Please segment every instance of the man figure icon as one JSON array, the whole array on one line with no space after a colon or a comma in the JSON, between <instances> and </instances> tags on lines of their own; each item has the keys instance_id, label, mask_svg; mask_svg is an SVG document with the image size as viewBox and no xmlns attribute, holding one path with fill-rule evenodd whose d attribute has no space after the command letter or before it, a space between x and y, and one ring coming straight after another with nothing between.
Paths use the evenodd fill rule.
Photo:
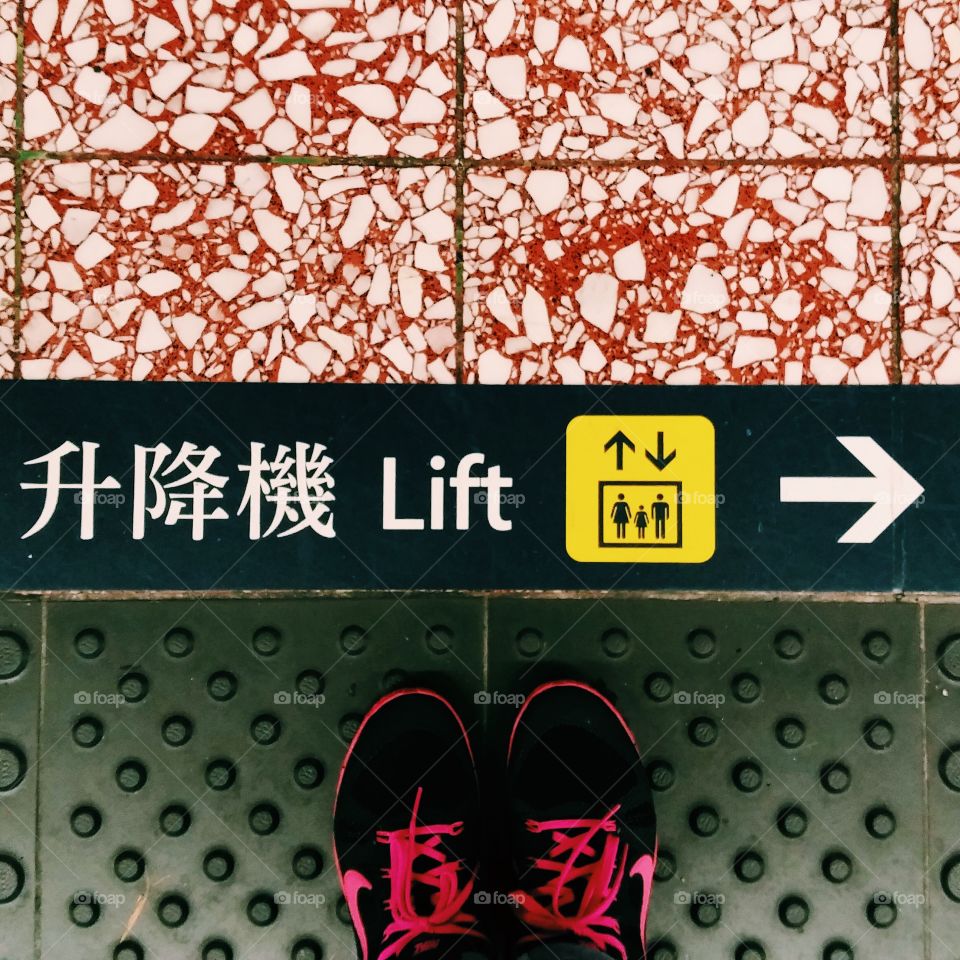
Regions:
<instances>
[{"instance_id":1,"label":"man figure icon","mask_svg":"<svg viewBox=\"0 0 960 960\"><path fill-rule=\"evenodd\" d=\"M626 529L631 517L631 512L629 507L625 500L625 494L619 493L611 511L611 516L617 528L617 539L624 539L626 536Z\"/></svg>"},{"instance_id":2,"label":"man figure icon","mask_svg":"<svg viewBox=\"0 0 960 960\"><path fill-rule=\"evenodd\" d=\"M648 525L649 518L642 503L637 509L634 516L634 522L637 528L639 539L645 539L645 531Z\"/></svg>"},{"instance_id":3,"label":"man figure icon","mask_svg":"<svg viewBox=\"0 0 960 960\"><path fill-rule=\"evenodd\" d=\"M666 521L669 515L669 506L664 500L663 494L657 494L656 501L652 504L651 509L655 523L655 535L658 540L666 537Z\"/></svg>"}]
</instances>

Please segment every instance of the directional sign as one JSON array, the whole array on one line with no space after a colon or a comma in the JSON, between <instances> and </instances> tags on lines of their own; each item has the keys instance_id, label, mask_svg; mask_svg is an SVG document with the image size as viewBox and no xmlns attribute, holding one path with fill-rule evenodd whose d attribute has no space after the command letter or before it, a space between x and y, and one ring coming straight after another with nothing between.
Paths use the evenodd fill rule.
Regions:
<instances>
[{"instance_id":1,"label":"directional sign","mask_svg":"<svg viewBox=\"0 0 960 960\"><path fill-rule=\"evenodd\" d=\"M366 590L761 591L774 593L960 591L960 388L460 387L303 384L74 383L2 381L0 399L0 590Z\"/></svg>"},{"instance_id":2,"label":"directional sign","mask_svg":"<svg viewBox=\"0 0 960 960\"><path fill-rule=\"evenodd\" d=\"M836 438L871 473L867 477L782 477L780 485L781 501L796 503L870 503L870 507L837 541L841 543L871 543L923 494L924 488L869 436L841 436Z\"/></svg>"}]
</instances>

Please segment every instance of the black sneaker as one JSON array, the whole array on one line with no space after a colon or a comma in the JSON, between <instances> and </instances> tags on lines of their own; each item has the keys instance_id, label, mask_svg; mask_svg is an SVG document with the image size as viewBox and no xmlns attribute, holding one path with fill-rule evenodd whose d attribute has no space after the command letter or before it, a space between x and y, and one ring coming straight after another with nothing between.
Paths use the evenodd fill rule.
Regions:
<instances>
[{"instance_id":1,"label":"black sneaker","mask_svg":"<svg viewBox=\"0 0 960 960\"><path fill-rule=\"evenodd\" d=\"M559 682L542 685L526 700L516 719L508 748L507 769L510 837L515 883L511 902L521 927L515 952L524 953L540 943L568 943L602 952L618 960L640 960L645 957L645 930L657 854L656 820L649 783L633 735L620 713L600 693L579 682Z\"/></svg>"},{"instance_id":2,"label":"black sneaker","mask_svg":"<svg viewBox=\"0 0 960 960\"><path fill-rule=\"evenodd\" d=\"M450 704L432 691L418 689L396 691L380 700L366 716L352 740L341 770L334 803L334 860L355 930L359 960L405 960L423 955L431 960L452 960L466 953L485 953L486 937L479 931L473 895L480 849L480 808L474 759L464 725Z\"/></svg>"}]
</instances>

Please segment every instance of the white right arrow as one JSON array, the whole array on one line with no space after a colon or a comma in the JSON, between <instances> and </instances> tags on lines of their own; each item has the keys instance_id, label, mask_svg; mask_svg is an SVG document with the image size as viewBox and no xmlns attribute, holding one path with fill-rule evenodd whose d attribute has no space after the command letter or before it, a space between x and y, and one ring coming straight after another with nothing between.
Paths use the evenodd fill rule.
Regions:
<instances>
[{"instance_id":1,"label":"white right arrow","mask_svg":"<svg viewBox=\"0 0 960 960\"><path fill-rule=\"evenodd\" d=\"M871 503L870 508L838 539L838 543L871 543L905 511L924 492L924 488L889 455L873 438L866 436L847 436L836 438L872 475L867 477L780 477L780 502L842 502Z\"/></svg>"}]
</instances>

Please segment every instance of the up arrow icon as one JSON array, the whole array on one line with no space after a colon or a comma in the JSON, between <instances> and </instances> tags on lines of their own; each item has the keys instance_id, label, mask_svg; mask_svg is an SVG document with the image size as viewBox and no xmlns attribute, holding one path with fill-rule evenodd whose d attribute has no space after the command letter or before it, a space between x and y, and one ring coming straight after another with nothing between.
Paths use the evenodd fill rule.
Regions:
<instances>
[{"instance_id":1,"label":"up arrow icon","mask_svg":"<svg viewBox=\"0 0 960 960\"><path fill-rule=\"evenodd\" d=\"M623 432L618 430L604 445L604 452L609 451L611 447L615 447L616 459L616 469L619 471L623 469L624 452L624 448L628 448L631 451L635 451L635 444Z\"/></svg>"},{"instance_id":2,"label":"up arrow icon","mask_svg":"<svg viewBox=\"0 0 960 960\"><path fill-rule=\"evenodd\" d=\"M924 492L924 488L885 451L873 438L865 436L841 436L836 439L870 472L870 476L858 477L780 477L780 501L795 503L871 503L869 509L838 539L839 543L872 543Z\"/></svg>"}]
</instances>

